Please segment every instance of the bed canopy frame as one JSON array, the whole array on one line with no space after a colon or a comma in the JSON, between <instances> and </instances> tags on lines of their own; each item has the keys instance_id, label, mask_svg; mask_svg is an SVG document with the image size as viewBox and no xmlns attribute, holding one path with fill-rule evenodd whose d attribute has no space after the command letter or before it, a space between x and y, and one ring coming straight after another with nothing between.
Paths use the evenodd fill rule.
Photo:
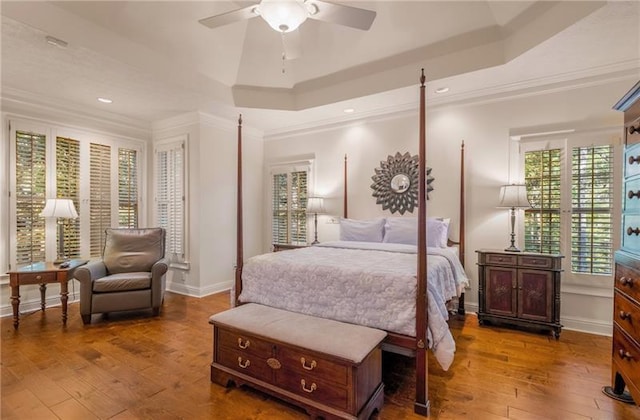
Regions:
<instances>
[{"instance_id":1,"label":"bed canopy frame","mask_svg":"<svg viewBox=\"0 0 640 420\"><path fill-rule=\"evenodd\" d=\"M419 140L418 212L418 249L417 272L416 317L416 337L407 336L389 332L385 343L408 350L415 355L416 377L416 393L414 405L414 410L417 414L428 416L430 409L428 397L427 329L428 318L427 311L427 299L426 210L426 116L425 83L426 79L423 68L420 81ZM235 290L234 301L238 306L242 285L243 253L243 219L242 182L242 115L238 118L237 141L237 240L235 278ZM464 148L464 141L461 146L460 209L460 239L458 243L453 243L459 247L460 259L464 266ZM348 216L347 187L347 158L345 154L344 165L344 218ZM463 295L460 299L459 313L464 314L464 304Z\"/></svg>"}]
</instances>

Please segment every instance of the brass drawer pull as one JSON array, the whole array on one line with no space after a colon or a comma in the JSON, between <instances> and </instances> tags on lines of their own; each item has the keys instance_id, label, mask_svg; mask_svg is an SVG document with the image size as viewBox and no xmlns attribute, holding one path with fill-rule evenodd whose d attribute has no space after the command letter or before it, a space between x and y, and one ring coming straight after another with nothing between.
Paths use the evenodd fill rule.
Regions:
<instances>
[{"instance_id":1,"label":"brass drawer pull","mask_svg":"<svg viewBox=\"0 0 640 420\"><path fill-rule=\"evenodd\" d=\"M630 278L622 277L620 277L619 281L622 286L627 286L632 287L634 283L634 279Z\"/></svg>"},{"instance_id":2,"label":"brass drawer pull","mask_svg":"<svg viewBox=\"0 0 640 420\"><path fill-rule=\"evenodd\" d=\"M627 312L624 312L622 309L619 313L619 317L623 320L630 320L631 318L631 313Z\"/></svg>"},{"instance_id":3,"label":"brass drawer pull","mask_svg":"<svg viewBox=\"0 0 640 420\"><path fill-rule=\"evenodd\" d=\"M248 348L250 345L250 340L247 339L243 344L242 339L243 338L238 338L238 344L239 348L244 349Z\"/></svg>"},{"instance_id":4,"label":"brass drawer pull","mask_svg":"<svg viewBox=\"0 0 640 420\"><path fill-rule=\"evenodd\" d=\"M619 355L623 360L625 359L631 361L633 358L632 354L625 350L621 348L619 351Z\"/></svg>"},{"instance_id":5,"label":"brass drawer pull","mask_svg":"<svg viewBox=\"0 0 640 420\"><path fill-rule=\"evenodd\" d=\"M238 365L243 369L245 369L249 367L250 365L250 361L248 358L243 364L242 359L242 357L238 357Z\"/></svg>"},{"instance_id":6,"label":"brass drawer pull","mask_svg":"<svg viewBox=\"0 0 640 420\"><path fill-rule=\"evenodd\" d=\"M38 275L34 278L39 281L40 280L42 279L42 276L40 275Z\"/></svg>"},{"instance_id":7,"label":"brass drawer pull","mask_svg":"<svg viewBox=\"0 0 640 420\"><path fill-rule=\"evenodd\" d=\"M308 393L310 393L314 392L317 388L317 387L316 383L312 383L310 387L308 388L306 387L306 383L304 379L303 380L302 378L301 383L302 390Z\"/></svg>"},{"instance_id":8,"label":"brass drawer pull","mask_svg":"<svg viewBox=\"0 0 640 420\"><path fill-rule=\"evenodd\" d=\"M635 197L640 199L640 190L634 192L631 190L630 189L627 195L629 199L631 199Z\"/></svg>"},{"instance_id":9,"label":"brass drawer pull","mask_svg":"<svg viewBox=\"0 0 640 420\"><path fill-rule=\"evenodd\" d=\"M630 235L635 234L637 237L640 233L640 228L638 227L634 228L628 227L626 232L628 236L632 236Z\"/></svg>"},{"instance_id":10,"label":"brass drawer pull","mask_svg":"<svg viewBox=\"0 0 640 420\"><path fill-rule=\"evenodd\" d=\"M640 155L636 156L629 156L628 161L629 165L631 165L635 163L640 163Z\"/></svg>"},{"instance_id":11,"label":"brass drawer pull","mask_svg":"<svg viewBox=\"0 0 640 420\"><path fill-rule=\"evenodd\" d=\"M306 361L304 357L303 356L300 360L300 361L302 365L303 369L310 371L314 369L317 365L316 361L314 360L312 360L309 366L306 365Z\"/></svg>"}]
</instances>

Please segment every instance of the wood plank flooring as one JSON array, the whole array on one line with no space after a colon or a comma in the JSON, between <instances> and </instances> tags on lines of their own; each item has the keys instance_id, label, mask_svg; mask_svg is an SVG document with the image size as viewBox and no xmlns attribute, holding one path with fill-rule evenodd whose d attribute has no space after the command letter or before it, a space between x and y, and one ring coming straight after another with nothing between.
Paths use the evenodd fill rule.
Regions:
<instances>
[{"instance_id":1,"label":"wood plank flooring","mask_svg":"<svg viewBox=\"0 0 640 420\"><path fill-rule=\"evenodd\" d=\"M200 299L167 293L161 316L153 318L149 312L113 314L107 319L94 315L92 325L82 325L78 303L70 304L68 326L62 327L60 307L22 316L19 331L14 331L11 316L1 319L1 419L305 419L305 414L294 407L247 388L223 388L209 382L209 367L212 357L212 329L208 322L209 315L229 308L229 293L223 293ZM479 327L475 315L469 313L464 320L454 319L450 323L458 348L452 369L444 373L430 354L429 369L429 390L433 419L640 419L640 408L612 400L601 394L601 387L610 383L611 338L564 330L558 342L548 335L494 327ZM413 360L384 353L383 375L386 387L385 405L378 419L421 419L413 411Z\"/></svg>"}]
</instances>

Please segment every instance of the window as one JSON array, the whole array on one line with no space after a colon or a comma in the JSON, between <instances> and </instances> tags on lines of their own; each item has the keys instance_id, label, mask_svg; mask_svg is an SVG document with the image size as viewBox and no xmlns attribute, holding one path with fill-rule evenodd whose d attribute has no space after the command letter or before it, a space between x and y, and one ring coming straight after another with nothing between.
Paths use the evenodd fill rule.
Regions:
<instances>
[{"instance_id":1,"label":"window","mask_svg":"<svg viewBox=\"0 0 640 420\"><path fill-rule=\"evenodd\" d=\"M92 143L90 145L90 210L90 257L101 257L105 241L105 229L111 227L111 173L110 169L111 147L107 145Z\"/></svg>"},{"instance_id":2,"label":"window","mask_svg":"<svg viewBox=\"0 0 640 420\"><path fill-rule=\"evenodd\" d=\"M22 264L45 260L45 220L39 216L44 207L46 199L46 135L20 131L15 132L15 192L16 264Z\"/></svg>"},{"instance_id":3,"label":"window","mask_svg":"<svg viewBox=\"0 0 640 420\"><path fill-rule=\"evenodd\" d=\"M82 210L80 206L80 142L76 140L68 138L58 137L56 140L56 186L57 198L67 198L72 200L79 215L81 214ZM65 256L69 258L80 258L81 254L80 247L80 218L64 220L63 228Z\"/></svg>"},{"instance_id":4,"label":"window","mask_svg":"<svg viewBox=\"0 0 640 420\"><path fill-rule=\"evenodd\" d=\"M40 217L47 198L70 198L79 214L78 219L64 219L63 233L66 256L73 258L91 258L100 256L104 245L104 231L107 227L118 226L119 220L129 227L138 225L140 217L139 201L140 187L140 158L144 143L133 140L118 140L99 135L26 120L11 120L9 124L9 199L7 207L9 219L7 256L10 269L20 265L41 261L52 261L57 257L59 239L55 221Z\"/></svg>"},{"instance_id":5,"label":"window","mask_svg":"<svg viewBox=\"0 0 640 420\"><path fill-rule=\"evenodd\" d=\"M169 140L158 144L155 153L156 203L156 220L158 225L166 230L166 255L173 262L184 261L185 255L185 138Z\"/></svg>"},{"instance_id":6,"label":"window","mask_svg":"<svg viewBox=\"0 0 640 420\"><path fill-rule=\"evenodd\" d=\"M272 173L272 244L307 244L307 229L306 206L308 193L309 165L302 165L285 168L273 168Z\"/></svg>"},{"instance_id":7,"label":"window","mask_svg":"<svg viewBox=\"0 0 640 420\"><path fill-rule=\"evenodd\" d=\"M616 207L615 193L617 187L614 182L615 160L614 137L603 134L584 134L569 137L563 140L533 142L523 145L524 174L529 198L532 208L525 211L524 234L526 251L563 254L565 258L565 277L574 282L586 281L586 276L612 276L613 262L613 249L617 236L615 215L621 212Z\"/></svg>"},{"instance_id":8,"label":"window","mask_svg":"<svg viewBox=\"0 0 640 420\"><path fill-rule=\"evenodd\" d=\"M118 148L118 223L119 227L134 228L138 228L138 166L137 151L133 149Z\"/></svg>"}]
</instances>

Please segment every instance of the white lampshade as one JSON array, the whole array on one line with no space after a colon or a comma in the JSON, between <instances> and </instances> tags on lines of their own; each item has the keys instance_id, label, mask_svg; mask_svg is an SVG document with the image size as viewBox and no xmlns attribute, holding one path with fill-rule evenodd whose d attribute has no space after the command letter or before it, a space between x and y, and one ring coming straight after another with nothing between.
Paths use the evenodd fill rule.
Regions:
<instances>
[{"instance_id":1,"label":"white lampshade","mask_svg":"<svg viewBox=\"0 0 640 420\"><path fill-rule=\"evenodd\" d=\"M40 217L72 218L77 218L78 214L73 203L72 199L47 199L45 207L41 213L40 212Z\"/></svg>"},{"instance_id":2,"label":"white lampshade","mask_svg":"<svg viewBox=\"0 0 640 420\"><path fill-rule=\"evenodd\" d=\"M262 0L257 10L262 18L276 31L285 33L293 31L299 27L309 16L309 12L302 0Z\"/></svg>"},{"instance_id":3,"label":"white lampshade","mask_svg":"<svg viewBox=\"0 0 640 420\"><path fill-rule=\"evenodd\" d=\"M510 185L505 185L501 187L500 192L499 199L499 203L498 207L509 208L530 208L531 206L528 200L527 195L526 186L519 184L514 184Z\"/></svg>"},{"instance_id":4,"label":"white lampshade","mask_svg":"<svg viewBox=\"0 0 640 420\"><path fill-rule=\"evenodd\" d=\"M309 197L307 203L307 207L306 209L307 213L313 213L320 214L325 213L324 203L323 202L323 198L321 197Z\"/></svg>"}]
</instances>

